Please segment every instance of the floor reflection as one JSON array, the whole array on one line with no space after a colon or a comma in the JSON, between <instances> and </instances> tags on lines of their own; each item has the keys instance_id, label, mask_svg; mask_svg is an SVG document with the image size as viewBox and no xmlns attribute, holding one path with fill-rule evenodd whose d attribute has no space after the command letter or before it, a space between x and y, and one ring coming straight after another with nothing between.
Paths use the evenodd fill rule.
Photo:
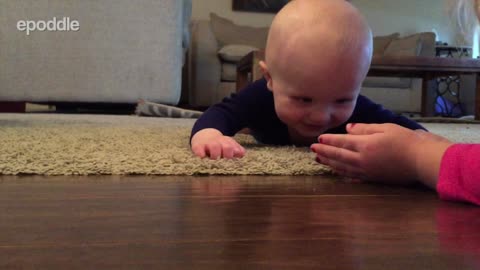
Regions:
<instances>
[{"instance_id":1,"label":"floor reflection","mask_svg":"<svg viewBox=\"0 0 480 270\"><path fill-rule=\"evenodd\" d=\"M48 260L56 262L58 266L66 266L70 260L80 258L96 266L106 264L117 266L149 264L168 269L243 269L247 268L286 269L300 268L317 269L480 269L480 208L469 205L440 201L434 192L420 188L405 188L349 182L336 178L319 176L305 177L250 176L220 177L101 176L97 177L12 177L0 176L0 227L3 232L0 236L0 268L7 259L17 265L40 264Z\"/></svg>"},{"instance_id":2,"label":"floor reflection","mask_svg":"<svg viewBox=\"0 0 480 270\"><path fill-rule=\"evenodd\" d=\"M415 189L390 187L337 182L330 180L317 181L307 178L292 183L281 182L235 181L208 181L196 180L192 181L192 193L204 197L199 197L200 204L192 203L201 208L196 211L210 212L211 216L205 221L217 229L212 236L224 240L221 255L227 261L242 256L248 261L259 263L275 258L276 262L284 265L295 264L299 262L306 264L313 258L322 258L324 262L338 263L341 259L341 265L354 267L386 263L393 258L405 266L417 263L432 266L431 259L440 254L444 255L432 265L454 266L462 265L479 267L478 260L474 259L480 250L479 227L480 209L459 204L439 201L432 192L421 189ZM417 196L412 201L412 194L419 195L431 192L425 196ZM471 261L467 262L462 259L469 257Z\"/></svg>"}]
</instances>

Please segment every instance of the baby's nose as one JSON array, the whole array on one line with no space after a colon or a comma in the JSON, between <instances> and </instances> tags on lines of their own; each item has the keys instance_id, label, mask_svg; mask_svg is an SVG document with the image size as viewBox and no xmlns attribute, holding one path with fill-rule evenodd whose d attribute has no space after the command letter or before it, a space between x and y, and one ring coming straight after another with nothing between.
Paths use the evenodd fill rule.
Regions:
<instances>
[{"instance_id":1,"label":"baby's nose","mask_svg":"<svg viewBox=\"0 0 480 270\"><path fill-rule=\"evenodd\" d=\"M310 124L315 125L326 125L330 120L330 112L329 114L328 110L314 110L316 111L312 111L309 116L309 120Z\"/></svg>"}]
</instances>

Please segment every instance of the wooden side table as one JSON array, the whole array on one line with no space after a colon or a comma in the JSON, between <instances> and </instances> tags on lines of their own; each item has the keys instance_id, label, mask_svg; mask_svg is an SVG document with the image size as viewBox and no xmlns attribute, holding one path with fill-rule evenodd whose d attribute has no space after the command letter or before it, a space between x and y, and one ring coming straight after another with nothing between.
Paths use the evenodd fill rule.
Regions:
<instances>
[{"instance_id":1,"label":"wooden side table","mask_svg":"<svg viewBox=\"0 0 480 270\"><path fill-rule=\"evenodd\" d=\"M263 77L259 63L261 61L265 59L265 55L264 50L257 50L251 52L241 59L237 65L236 89L238 93L238 91L243 88L250 83L259 79Z\"/></svg>"},{"instance_id":2,"label":"wooden side table","mask_svg":"<svg viewBox=\"0 0 480 270\"><path fill-rule=\"evenodd\" d=\"M439 77L434 80L436 84L435 87L435 115L439 115L447 117L453 117L465 114L464 108L461 97L461 89L462 83L461 76L457 75L452 76ZM468 58L472 58L472 46L460 46L438 45L435 49L437 57Z\"/></svg>"},{"instance_id":3,"label":"wooden side table","mask_svg":"<svg viewBox=\"0 0 480 270\"><path fill-rule=\"evenodd\" d=\"M435 52L437 57L452 57L456 58L469 57L469 59L472 52L472 47L470 46L455 46L443 45L439 45L435 47Z\"/></svg>"},{"instance_id":4,"label":"wooden side table","mask_svg":"<svg viewBox=\"0 0 480 270\"><path fill-rule=\"evenodd\" d=\"M426 96L428 88L428 82L436 78L455 75L470 74L475 76L476 81L475 96L476 94L475 105L475 119L480 121L480 60L469 58L453 58L416 56L390 57L383 56L381 57L374 57L368 75L375 76L384 76L407 77L420 78L423 80L422 85L422 116L426 116L427 109L434 104L427 102Z\"/></svg>"}]
</instances>

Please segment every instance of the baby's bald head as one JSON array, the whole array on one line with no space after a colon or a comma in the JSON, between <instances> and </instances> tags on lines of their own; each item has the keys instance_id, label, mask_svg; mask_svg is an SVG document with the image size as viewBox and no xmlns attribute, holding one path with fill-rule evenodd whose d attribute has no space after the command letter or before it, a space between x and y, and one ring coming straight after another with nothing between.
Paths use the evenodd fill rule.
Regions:
<instances>
[{"instance_id":1,"label":"baby's bald head","mask_svg":"<svg viewBox=\"0 0 480 270\"><path fill-rule=\"evenodd\" d=\"M292 0L276 16L271 25L266 48L266 68L268 65L268 71L272 77L289 77L307 81L311 77L318 76L319 72L340 73L350 72L357 73L358 77L363 80L370 64L372 51L372 35L369 27L365 20L358 10L345 0Z\"/></svg>"}]
</instances>

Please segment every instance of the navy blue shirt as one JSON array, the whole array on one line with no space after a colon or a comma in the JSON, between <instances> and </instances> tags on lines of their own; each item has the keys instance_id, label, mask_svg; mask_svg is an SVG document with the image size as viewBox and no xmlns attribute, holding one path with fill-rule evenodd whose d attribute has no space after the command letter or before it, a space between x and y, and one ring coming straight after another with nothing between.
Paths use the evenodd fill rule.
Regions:
<instances>
[{"instance_id":1,"label":"navy blue shirt","mask_svg":"<svg viewBox=\"0 0 480 270\"><path fill-rule=\"evenodd\" d=\"M199 131L206 128L213 128L219 130L224 136L233 136L239 131L244 128L248 128L252 131L252 135L260 142L265 144L286 145L292 144L287 127L278 117L275 111L273 94L267 87L267 83L265 79L260 79L245 88L239 92L223 99L223 101L210 107L194 124L191 135L192 136ZM346 122L339 126L328 130L324 133L331 133L342 134L346 133L346 123L394 123L410 129L426 129L417 123L405 117L395 114L388 110L384 109L381 105L374 103L364 96L359 95L353 112L351 116Z\"/></svg>"}]
</instances>

